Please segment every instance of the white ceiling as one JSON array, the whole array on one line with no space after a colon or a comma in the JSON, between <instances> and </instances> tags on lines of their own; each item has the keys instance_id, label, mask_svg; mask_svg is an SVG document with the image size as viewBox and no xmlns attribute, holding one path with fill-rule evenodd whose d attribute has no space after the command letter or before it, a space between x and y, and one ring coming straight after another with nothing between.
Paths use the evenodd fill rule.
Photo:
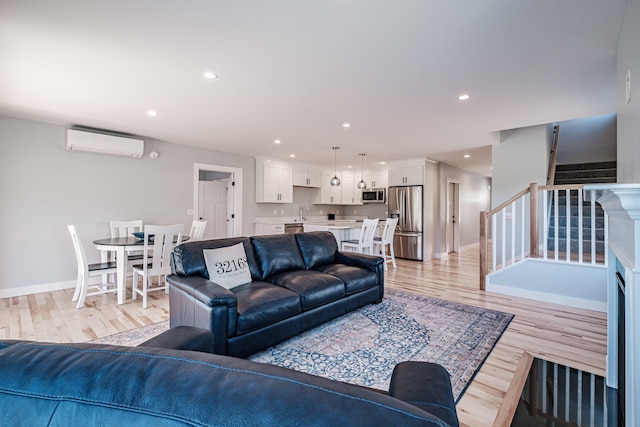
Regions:
<instances>
[{"instance_id":1,"label":"white ceiling","mask_svg":"<svg viewBox=\"0 0 640 427\"><path fill-rule=\"evenodd\" d=\"M285 157L295 153L296 160L333 165L333 145L341 146L337 163L360 165L357 153L366 152L365 164L425 156L489 176L490 144L496 143L492 132L615 112L615 51L626 0L395 0L260 0L230 1L110 0L0 0L0 114L71 125L82 125L236 153ZM204 71L214 71L220 77L212 82L202 77ZM463 103L456 99L461 93L470 93L471 99ZM160 114L153 119L145 114L151 108ZM343 121L353 123L350 129L342 128Z\"/></svg>"}]
</instances>

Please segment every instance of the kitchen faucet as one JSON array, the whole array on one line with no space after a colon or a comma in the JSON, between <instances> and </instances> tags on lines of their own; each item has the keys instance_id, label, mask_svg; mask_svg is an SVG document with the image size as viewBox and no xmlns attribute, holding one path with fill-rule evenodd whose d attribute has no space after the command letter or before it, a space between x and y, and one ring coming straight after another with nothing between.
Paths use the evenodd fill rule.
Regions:
<instances>
[{"instance_id":1,"label":"kitchen faucet","mask_svg":"<svg viewBox=\"0 0 640 427\"><path fill-rule=\"evenodd\" d=\"M310 212L309 208L301 206L299 209L299 219L300 221L304 221L306 218L304 217L304 213L305 209L308 215Z\"/></svg>"}]
</instances>

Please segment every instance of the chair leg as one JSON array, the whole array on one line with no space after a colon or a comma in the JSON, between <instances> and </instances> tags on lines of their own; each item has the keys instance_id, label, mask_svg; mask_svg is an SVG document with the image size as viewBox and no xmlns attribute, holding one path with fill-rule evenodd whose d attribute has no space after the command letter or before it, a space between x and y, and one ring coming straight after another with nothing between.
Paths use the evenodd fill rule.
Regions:
<instances>
[{"instance_id":1,"label":"chair leg","mask_svg":"<svg viewBox=\"0 0 640 427\"><path fill-rule=\"evenodd\" d=\"M132 300L137 300L138 288L137 289L138 282L137 275L134 271L132 278Z\"/></svg>"},{"instance_id":2,"label":"chair leg","mask_svg":"<svg viewBox=\"0 0 640 427\"><path fill-rule=\"evenodd\" d=\"M76 307L76 309L81 309L84 305L85 300L88 288L88 277L82 276L82 282L79 293L78 300Z\"/></svg>"},{"instance_id":3,"label":"chair leg","mask_svg":"<svg viewBox=\"0 0 640 427\"><path fill-rule=\"evenodd\" d=\"M147 308L147 304L148 286L148 277L147 275L143 275L142 280L142 297L143 299L142 308L145 309Z\"/></svg>"},{"instance_id":4,"label":"chair leg","mask_svg":"<svg viewBox=\"0 0 640 427\"><path fill-rule=\"evenodd\" d=\"M392 263L393 267L397 269L395 257L393 244L389 244L389 248L390 256Z\"/></svg>"},{"instance_id":5,"label":"chair leg","mask_svg":"<svg viewBox=\"0 0 640 427\"><path fill-rule=\"evenodd\" d=\"M72 298L72 302L74 302L78 300L81 291L82 285L82 281L81 276L78 276L76 283L76 286L73 297Z\"/></svg>"}]
</instances>

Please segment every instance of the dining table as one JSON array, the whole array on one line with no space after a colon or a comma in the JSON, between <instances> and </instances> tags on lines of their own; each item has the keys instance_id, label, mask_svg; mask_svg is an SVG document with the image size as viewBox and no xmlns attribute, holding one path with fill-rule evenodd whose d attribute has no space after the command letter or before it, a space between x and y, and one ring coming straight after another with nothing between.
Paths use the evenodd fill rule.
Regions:
<instances>
[{"instance_id":1,"label":"dining table","mask_svg":"<svg viewBox=\"0 0 640 427\"><path fill-rule=\"evenodd\" d=\"M98 239L93 241L95 248L101 252L101 262L105 262L109 261L109 253L115 253L116 265L117 300L119 305L123 304L125 299L127 261L129 253L142 251L144 247L144 240L134 236L128 236L126 237L115 237ZM182 235L181 244L189 240L189 236ZM177 235L173 242L177 244Z\"/></svg>"}]
</instances>

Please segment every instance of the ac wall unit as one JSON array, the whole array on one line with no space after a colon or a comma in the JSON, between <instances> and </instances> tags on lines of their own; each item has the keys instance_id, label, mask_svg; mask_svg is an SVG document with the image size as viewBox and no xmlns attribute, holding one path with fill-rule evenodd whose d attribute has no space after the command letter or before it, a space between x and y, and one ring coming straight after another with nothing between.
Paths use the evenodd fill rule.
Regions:
<instances>
[{"instance_id":1,"label":"ac wall unit","mask_svg":"<svg viewBox=\"0 0 640 427\"><path fill-rule=\"evenodd\" d=\"M67 129L66 151L81 151L122 156L134 158L142 158L144 150L144 141L139 139L91 132L74 129Z\"/></svg>"}]
</instances>

